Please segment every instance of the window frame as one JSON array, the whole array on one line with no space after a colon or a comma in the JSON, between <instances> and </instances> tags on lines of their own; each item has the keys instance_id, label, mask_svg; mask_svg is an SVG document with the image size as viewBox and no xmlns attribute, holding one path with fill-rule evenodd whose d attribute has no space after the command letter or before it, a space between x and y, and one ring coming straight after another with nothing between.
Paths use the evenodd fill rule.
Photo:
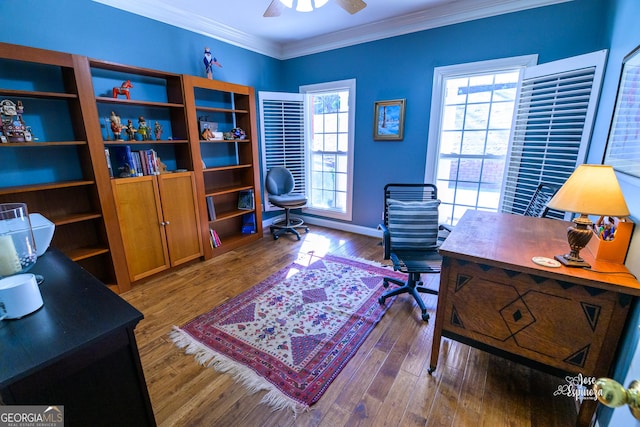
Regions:
<instances>
[{"instance_id":1,"label":"window frame","mask_svg":"<svg viewBox=\"0 0 640 427\"><path fill-rule=\"evenodd\" d=\"M299 86L299 92L305 96L305 134L306 156L306 193L309 200L307 207L303 211L309 214L336 219L350 221L352 220L353 211L352 207L353 195L354 154L355 140L355 116L356 94L356 79L347 79L343 80ZM313 128L312 124L313 110L310 99L312 94L327 92L337 91L346 89L349 93L348 110L348 136L347 169L346 212L341 212L331 209L324 209L311 205L311 198L312 172L310 167L311 163L311 147L313 139Z\"/></svg>"}]
</instances>

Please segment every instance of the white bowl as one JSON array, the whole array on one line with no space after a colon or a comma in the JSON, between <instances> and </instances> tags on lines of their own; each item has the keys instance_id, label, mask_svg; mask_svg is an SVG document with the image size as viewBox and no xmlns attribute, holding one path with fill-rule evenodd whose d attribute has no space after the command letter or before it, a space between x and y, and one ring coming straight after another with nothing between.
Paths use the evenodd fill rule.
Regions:
<instances>
[{"instance_id":1,"label":"white bowl","mask_svg":"<svg viewBox=\"0 0 640 427\"><path fill-rule=\"evenodd\" d=\"M55 225L39 213L31 213L29 216L34 237L36 246L37 257L42 256L48 248L54 235Z\"/></svg>"}]
</instances>

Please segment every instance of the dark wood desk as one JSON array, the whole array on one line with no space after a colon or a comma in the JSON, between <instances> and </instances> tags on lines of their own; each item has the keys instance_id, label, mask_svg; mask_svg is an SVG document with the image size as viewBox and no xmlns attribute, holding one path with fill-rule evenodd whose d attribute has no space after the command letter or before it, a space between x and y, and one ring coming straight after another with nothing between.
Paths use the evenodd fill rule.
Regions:
<instances>
[{"instance_id":1,"label":"dark wood desk","mask_svg":"<svg viewBox=\"0 0 640 427\"><path fill-rule=\"evenodd\" d=\"M559 376L580 374L584 377L608 376L633 297L640 296L640 285L623 265L596 261L586 248L580 255L592 264L592 269L603 273L568 267L544 267L531 262L534 256L552 257L569 252L566 235L567 222L554 220L475 211L467 211L442 246L443 264L430 365L431 371L435 370L443 336ZM597 404L595 400L584 400L578 416L578 426L590 426Z\"/></svg>"},{"instance_id":2,"label":"dark wood desk","mask_svg":"<svg viewBox=\"0 0 640 427\"><path fill-rule=\"evenodd\" d=\"M143 317L141 313L76 264L54 249L49 249L37 262L31 272L43 275L46 281L40 286L44 306L37 311L21 319L0 321L0 400L9 405L64 405L66 426L102 426L133 425L137 426L156 425L144 378L133 329Z\"/></svg>"}]
</instances>

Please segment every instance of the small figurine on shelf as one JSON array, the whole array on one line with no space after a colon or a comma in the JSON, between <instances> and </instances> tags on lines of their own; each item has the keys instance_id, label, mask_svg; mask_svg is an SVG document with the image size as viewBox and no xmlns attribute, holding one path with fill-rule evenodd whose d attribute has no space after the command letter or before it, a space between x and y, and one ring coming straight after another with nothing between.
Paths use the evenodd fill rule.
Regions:
<instances>
[{"instance_id":1,"label":"small figurine on shelf","mask_svg":"<svg viewBox=\"0 0 640 427\"><path fill-rule=\"evenodd\" d=\"M114 140L123 140L121 133L123 128L120 117L116 115L114 111L112 111L110 116L111 128L112 131L114 135Z\"/></svg>"},{"instance_id":2,"label":"small figurine on shelf","mask_svg":"<svg viewBox=\"0 0 640 427\"><path fill-rule=\"evenodd\" d=\"M236 139L243 140L246 138L246 134L245 131L240 128L235 128L230 132L232 133L234 138Z\"/></svg>"},{"instance_id":3,"label":"small figurine on shelf","mask_svg":"<svg viewBox=\"0 0 640 427\"><path fill-rule=\"evenodd\" d=\"M113 98L117 98L119 94L120 95L125 95L127 100L131 99L130 98L130 89L134 87L130 81L131 80L127 80L122 83L120 87L113 87L112 96Z\"/></svg>"},{"instance_id":4,"label":"small figurine on shelf","mask_svg":"<svg viewBox=\"0 0 640 427\"><path fill-rule=\"evenodd\" d=\"M155 121L154 128L155 139L158 140L160 140L162 135L163 129L163 128L159 123L158 121Z\"/></svg>"},{"instance_id":5,"label":"small figurine on shelf","mask_svg":"<svg viewBox=\"0 0 640 427\"><path fill-rule=\"evenodd\" d=\"M135 140L135 135L137 131L134 126L133 122L129 119L127 122L126 129L126 131L129 141L131 141Z\"/></svg>"},{"instance_id":6,"label":"small figurine on shelf","mask_svg":"<svg viewBox=\"0 0 640 427\"><path fill-rule=\"evenodd\" d=\"M217 60L215 57L212 57L210 49L211 48L205 47L204 52L204 57L203 62L205 66L205 71L208 79L213 79L213 75L212 66L215 65L218 67L222 68L222 66Z\"/></svg>"},{"instance_id":7,"label":"small figurine on shelf","mask_svg":"<svg viewBox=\"0 0 640 427\"><path fill-rule=\"evenodd\" d=\"M146 141L150 140L150 128L147 126L146 121L143 116L139 116L138 121L138 131L139 139L142 140Z\"/></svg>"},{"instance_id":8,"label":"small figurine on shelf","mask_svg":"<svg viewBox=\"0 0 640 427\"><path fill-rule=\"evenodd\" d=\"M21 101L18 101L18 107L14 102L5 99L0 102L0 112L2 132L8 142L28 142L32 140L31 134L22 117L23 109Z\"/></svg>"},{"instance_id":9,"label":"small figurine on shelf","mask_svg":"<svg viewBox=\"0 0 640 427\"><path fill-rule=\"evenodd\" d=\"M214 136L212 131L208 124L204 124L203 126L203 130L201 134L201 138L208 141L214 139Z\"/></svg>"}]
</instances>

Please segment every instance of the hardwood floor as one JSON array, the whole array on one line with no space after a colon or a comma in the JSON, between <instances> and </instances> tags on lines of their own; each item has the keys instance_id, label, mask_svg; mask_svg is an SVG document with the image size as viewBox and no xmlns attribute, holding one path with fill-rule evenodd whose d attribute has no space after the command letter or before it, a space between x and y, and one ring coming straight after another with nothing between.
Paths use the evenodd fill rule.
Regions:
<instances>
[{"instance_id":1,"label":"hardwood floor","mask_svg":"<svg viewBox=\"0 0 640 427\"><path fill-rule=\"evenodd\" d=\"M295 417L287 411L271 412L268 406L259 403L264 391L251 395L227 375L199 365L191 355L186 355L169 341L168 334L174 325L179 326L249 288L295 260L300 253L347 255L383 262L379 239L314 226L300 241L286 235L275 241L269 236L253 244L205 262L198 262L138 285L122 296L145 314L145 319L137 326L136 333L145 375L156 419L159 426L420 426L572 426L576 419L575 402L572 398L552 395L565 380L541 373L444 338L437 370L431 375L427 374L438 297L424 294L423 298L432 316L428 323L422 322L416 303L406 294L396 299L361 347L312 410ZM422 276L431 287L437 287L439 276Z\"/></svg>"}]
</instances>

